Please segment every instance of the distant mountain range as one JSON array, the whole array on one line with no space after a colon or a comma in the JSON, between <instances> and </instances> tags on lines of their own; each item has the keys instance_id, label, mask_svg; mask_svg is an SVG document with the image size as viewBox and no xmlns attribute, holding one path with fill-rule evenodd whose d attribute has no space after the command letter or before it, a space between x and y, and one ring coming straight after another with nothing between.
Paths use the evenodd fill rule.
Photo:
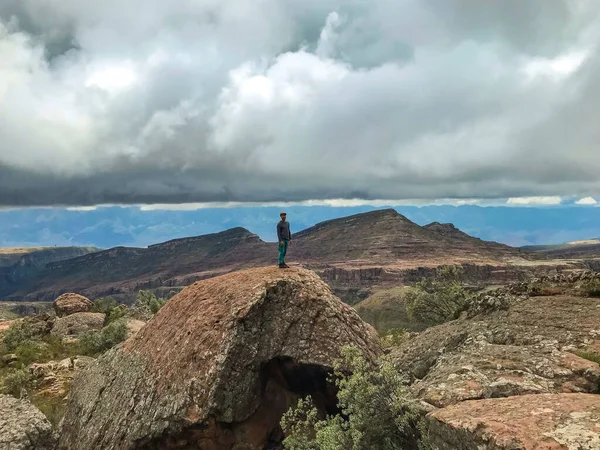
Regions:
<instances>
[{"instance_id":1,"label":"distant mountain range","mask_svg":"<svg viewBox=\"0 0 600 450\"><path fill-rule=\"evenodd\" d=\"M218 208L180 209L176 205L169 209L155 209L151 206L106 206L91 210L81 210L61 208L36 208L5 210L0 209L0 247L35 246L91 246L109 248L118 246L141 247L178 238L210 234L237 227L248 229L267 242L276 240L274 223L278 220L281 207L265 206L242 206ZM464 232L472 236L513 246L558 244L600 236L600 207L528 207L427 205L429 206L397 206L393 208L416 224L423 226L432 222L451 223ZM285 207L294 232L311 227L318 223L383 208L368 206L306 206L294 205Z\"/></svg>"},{"instance_id":2,"label":"distant mountain range","mask_svg":"<svg viewBox=\"0 0 600 450\"><path fill-rule=\"evenodd\" d=\"M472 237L450 224L432 223L421 227L392 209L385 209L325 221L294 234L289 254L289 261L315 270L337 289L348 292L367 288L374 283L394 282L415 280L442 265L461 264L471 268L474 277L492 279L496 276L507 278L514 277L519 268L548 267L546 251L529 251ZM57 255L55 260L46 264L38 263L34 269L14 277L15 267L11 265L13 277L6 277L0 288L0 298L16 300L52 300L63 292L78 292L93 298L106 295L131 295L140 289L175 288L189 284L197 280L244 268L276 264L277 244L263 241L258 236L243 228L238 227L222 232L173 240L144 248L118 247L99 251L89 248L73 248ZM34 251L28 258L40 253Z\"/></svg>"}]
</instances>

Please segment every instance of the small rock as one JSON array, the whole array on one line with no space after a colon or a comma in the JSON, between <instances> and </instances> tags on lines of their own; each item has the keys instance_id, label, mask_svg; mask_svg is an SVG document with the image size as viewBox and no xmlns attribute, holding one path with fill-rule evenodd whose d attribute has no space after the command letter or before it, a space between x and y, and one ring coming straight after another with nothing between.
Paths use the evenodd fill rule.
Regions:
<instances>
[{"instance_id":1,"label":"small rock","mask_svg":"<svg viewBox=\"0 0 600 450\"><path fill-rule=\"evenodd\" d=\"M105 315L101 313L93 313L80 312L56 319L53 327L51 333L62 337L71 336L77 337L86 332L91 331L100 331L103 327Z\"/></svg>"},{"instance_id":2,"label":"small rock","mask_svg":"<svg viewBox=\"0 0 600 450\"><path fill-rule=\"evenodd\" d=\"M93 308L93 303L87 298L81 295L72 293L67 293L58 297L53 303L53 307L58 317L63 317L71 315L75 313L87 312L91 312Z\"/></svg>"}]
</instances>

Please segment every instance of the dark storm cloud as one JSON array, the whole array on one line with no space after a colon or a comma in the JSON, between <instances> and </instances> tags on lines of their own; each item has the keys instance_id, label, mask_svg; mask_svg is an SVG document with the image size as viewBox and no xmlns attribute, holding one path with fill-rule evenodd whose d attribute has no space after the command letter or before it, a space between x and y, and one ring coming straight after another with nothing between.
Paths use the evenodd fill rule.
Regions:
<instances>
[{"instance_id":1,"label":"dark storm cloud","mask_svg":"<svg viewBox=\"0 0 600 450\"><path fill-rule=\"evenodd\" d=\"M7 0L0 4L0 171L0 205L89 205L101 203L141 203L254 201L259 202L335 198L481 198L558 195L595 195L600 189L596 117L600 99L598 88L600 23L593 0L551 0L474 2L469 0L349 0L298 0L246 2L208 0L180 3L146 0L79 2L75 0Z\"/></svg>"}]
</instances>

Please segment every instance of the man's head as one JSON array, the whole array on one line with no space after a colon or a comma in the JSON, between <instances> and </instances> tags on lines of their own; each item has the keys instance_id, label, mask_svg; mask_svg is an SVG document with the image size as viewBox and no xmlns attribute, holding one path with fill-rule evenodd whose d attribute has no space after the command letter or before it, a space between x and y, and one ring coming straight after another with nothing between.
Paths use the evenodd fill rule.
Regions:
<instances>
[{"instance_id":1,"label":"man's head","mask_svg":"<svg viewBox=\"0 0 600 450\"><path fill-rule=\"evenodd\" d=\"M286 220L287 214L285 212L281 212L280 215L281 220L285 222Z\"/></svg>"}]
</instances>

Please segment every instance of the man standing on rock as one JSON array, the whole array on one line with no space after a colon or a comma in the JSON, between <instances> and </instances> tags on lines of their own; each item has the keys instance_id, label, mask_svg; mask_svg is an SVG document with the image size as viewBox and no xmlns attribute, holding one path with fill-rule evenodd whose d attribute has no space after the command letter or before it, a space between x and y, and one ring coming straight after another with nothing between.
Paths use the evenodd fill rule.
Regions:
<instances>
[{"instance_id":1,"label":"man standing on rock","mask_svg":"<svg viewBox=\"0 0 600 450\"><path fill-rule=\"evenodd\" d=\"M290 224L286 220L286 216L287 216L285 212L281 212L280 215L281 221L277 225L277 233L279 245L279 259L278 257L279 268L290 268L285 262L285 258L289 244L291 243L291 239Z\"/></svg>"}]
</instances>

